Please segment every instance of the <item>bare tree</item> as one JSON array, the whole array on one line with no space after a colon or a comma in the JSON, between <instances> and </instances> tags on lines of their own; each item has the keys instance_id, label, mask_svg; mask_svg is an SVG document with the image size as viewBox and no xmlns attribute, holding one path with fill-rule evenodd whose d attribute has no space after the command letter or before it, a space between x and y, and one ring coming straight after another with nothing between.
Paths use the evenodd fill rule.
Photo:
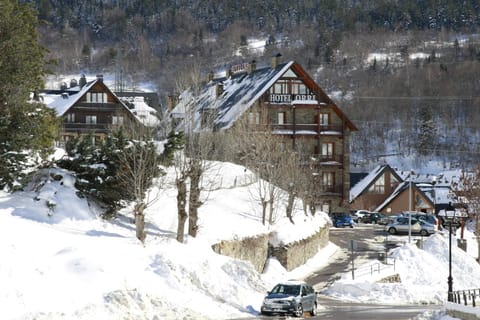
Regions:
<instances>
[{"instance_id":1,"label":"bare tree","mask_svg":"<svg viewBox=\"0 0 480 320\"><path fill-rule=\"evenodd\" d=\"M201 86L200 73L198 67L193 66L186 78L179 79L177 85L177 90L183 93L183 106L185 110L184 122L185 148L176 156L175 166L177 174L176 180L178 193L177 198L177 202L179 221L177 233L182 233L181 235L177 234L177 240L183 242L183 233L185 229L185 223L188 217L188 235L196 238L198 231L199 209L204 203L207 197L202 198L202 191L207 187L202 184L202 175L211 167L211 161L214 157L214 144L213 123L215 116L215 106L209 106L200 110L198 104ZM186 212L186 203L188 195L188 215ZM187 179L189 183L188 192L186 187ZM201 118L201 124L197 123L199 118Z\"/></svg>"},{"instance_id":2,"label":"bare tree","mask_svg":"<svg viewBox=\"0 0 480 320\"><path fill-rule=\"evenodd\" d=\"M123 185L128 186L133 194L134 210L134 215L136 230L136 237L143 243L146 237L145 226L145 209L151 205L158 197L158 193L154 194L147 192L153 184L155 178L160 176L163 172L160 167L160 158L155 144L152 139L151 131L147 128L140 124L131 126L129 134L132 138L128 140L126 145L123 150L117 152L118 162L121 169L119 172L119 179Z\"/></svg>"},{"instance_id":3,"label":"bare tree","mask_svg":"<svg viewBox=\"0 0 480 320\"><path fill-rule=\"evenodd\" d=\"M480 206L480 164L468 171L466 170L462 171L459 182L452 185L452 190L455 195L457 201L468 209L468 213L474 216L475 222L475 233L477 237L478 245L478 251L480 255L480 252Z\"/></svg>"}]
</instances>

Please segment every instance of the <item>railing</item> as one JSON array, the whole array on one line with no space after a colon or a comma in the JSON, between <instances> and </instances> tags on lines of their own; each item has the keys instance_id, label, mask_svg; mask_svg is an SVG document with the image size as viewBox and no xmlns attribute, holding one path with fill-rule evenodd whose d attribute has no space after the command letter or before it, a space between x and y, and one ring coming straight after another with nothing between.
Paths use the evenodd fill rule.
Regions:
<instances>
[{"instance_id":1,"label":"railing","mask_svg":"<svg viewBox=\"0 0 480 320\"><path fill-rule=\"evenodd\" d=\"M271 130L280 130L300 134L303 132L305 133L310 132L319 133L329 131L339 133L343 133L343 129L342 125L330 125L308 124L300 124L270 124Z\"/></svg>"},{"instance_id":2,"label":"railing","mask_svg":"<svg viewBox=\"0 0 480 320\"><path fill-rule=\"evenodd\" d=\"M103 132L107 132L113 127L115 127L111 124L97 124L77 123L63 123L62 125L65 131L68 132L87 132L92 131Z\"/></svg>"},{"instance_id":3,"label":"railing","mask_svg":"<svg viewBox=\"0 0 480 320\"><path fill-rule=\"evenodd\" d=\"M478 300L480 300L480 289L469 289L467 290L462 290L450 292L452 293L448 295L452 297L453 301L450 301L457 304L463 304L467 306L470 305L475 308Z\"/></svg>"},{"instance_id":4,"label":"railing","mask_svg":"<svg viewBox=\"0 0 480 320\"><path fill-rule=\"evenodd\" d=\"M309 155L302 155L301 160L300 160L302 164L307 165L342 165L344 160L344 155L327 155L315 154L311 154Z\"/></svg>"}]
</instances>

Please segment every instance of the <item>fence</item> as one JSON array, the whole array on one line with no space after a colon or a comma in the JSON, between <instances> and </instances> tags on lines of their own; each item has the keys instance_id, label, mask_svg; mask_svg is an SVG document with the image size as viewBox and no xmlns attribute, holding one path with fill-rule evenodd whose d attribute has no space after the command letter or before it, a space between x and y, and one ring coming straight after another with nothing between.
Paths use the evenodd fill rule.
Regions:
<instances>
[{"instance_id":1,"label":"fence","mask_svg":"<svg viewBox=\"0 0 480 320\"><path fill-rule=\"evenodd\" d=\"M476 304L480 298L480 289L470 289L466 290L452 291L452 297L453 303L462 304L469 306L476 307Z\"/></svg>"}]
</instances>

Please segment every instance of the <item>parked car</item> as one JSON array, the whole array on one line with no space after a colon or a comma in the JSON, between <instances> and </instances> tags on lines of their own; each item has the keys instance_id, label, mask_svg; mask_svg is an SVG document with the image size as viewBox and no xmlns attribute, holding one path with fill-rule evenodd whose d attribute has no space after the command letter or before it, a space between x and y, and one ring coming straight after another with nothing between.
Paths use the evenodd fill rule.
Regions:
<instances>
[{"instance_id":1,"label":"parked car","mask_svg":"<svg viewBox=\"0 0 480 320\"><path fill-rule=\"evenodd\" d=\"M350 214L343 212L335 212L331 214L331 217L333 226L338 228L340 227L344 227L348 226L352 228L354 227L354 222Z\"/></svg>"},{"instance_id":2,"label":"parked car","mask_svg":"<svg viewBox=\"0 0 480 320\"><path fill-rule=\"evenodd\" d=\"M427 236L432 234L437 231L437 226L429 223L423 220L419 220L413 217L409 218L409 217L402 216L397 218L394 222L390 223L385 226L385 231L392 235L397 234L409 234L409 220L411 220L411 225L410 229L412 234L419 234L423 236Z\"/></svg>"},{"instance_id":3,"label":"parked car","mask_svg":"<svg viewBox=\"0 0 480 320\"><path fill-rule=\"evenodd\" d=\"M411 213L412 217L418 220L423 220L429 223L434 225L438 225L438 220L436 216L435 215L422 212L410 212L406 211L408 212L403 212L402 215L408 217Z\"/></svg>"},{"instance_id":4,"label":"parked car","mask_svg":"<svg viewBox=\"0 0 480 320\"><path fill-rule=\"evenodd\" d=\"M376 224L385 225L389 222L389 218L385 215L383 213L375 212L371 212L363 217L361 220L361 222L365 223L369 223Z\"/></svg>"},{"instance_id":5,"label":"parked car","mask_svg":"<svg viewBox=\"0 0 480 320\"><path fill-rule=\"evenodd\" d=\"M366 210L356 210L354 214L358 217L358 221L361 222L364 217L369 214L370 214L370 211Z\"/></svg>"},{"instance_id":6,"label":"parked car","mask_svg":"<svg viewBox=\"0 0 480 320\"><path fill-rule=\"evenodd\" d=\"M308 285L304 282L298 281L289 281L287 282L277 284L265 297L261 307L261 314L268 315L277 313L286 314L290 314L296 317L302 317L305 312L309 312L312 316L316 316L317 306L317 294L312 286Z\"/></svg>"}]
</instances>

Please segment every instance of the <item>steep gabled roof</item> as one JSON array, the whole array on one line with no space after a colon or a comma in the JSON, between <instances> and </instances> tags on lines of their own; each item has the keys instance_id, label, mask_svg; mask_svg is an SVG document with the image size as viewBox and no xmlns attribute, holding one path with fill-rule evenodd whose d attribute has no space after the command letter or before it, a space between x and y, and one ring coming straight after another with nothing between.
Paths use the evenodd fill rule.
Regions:
<instances>
[{"instance_id":1,"label":"steep gabled roof","mask_svg":"<svg viewBox=\"0 0 480 320\"><path fill-rule=\"evenodd\" d=\"M63 91L57 91L47 92L42 95L44 99L44 103L50 108L56 111L58 116L62 116L77 102L96 84L98 80L93 80L84 85L83 88L77 87Z\"/></svg>"},{"instance_id":2,"label":"steep gabled roof","mask_svg":"<svg viewBox=\"0 0 480 320\"><path fill-rule=\"evenodd\" d=\"M259 68L250 73L244 73L234 74L229 77L223 77L212 80L200 88L200 92L194 97L191 90L185 91L179 98L179 102L171 113L173 117L178 117L187 112L194 106L195 112L193 120L195 130L200 129L200 116L201 112L208 110L215 112L215 117L213 125L216 130L228 129L248 110L257 102L262 95L267 92L272 85L290 69L291 69L300 77L326 102L333 107L334 111L343 119L345 120L347 125L352 131L358 130L353 124L319 87L301 67L298 63L291 61L286 63L280 64L274 68L269 67ZM217 86L220 86L222 92L217 96Z\"/></svg>"},{"instance_id":3,"label":"steep gabled roof","mask_svg":"<svg viewBox=\"0 0 480 320\"><path fill-rule=\"evenodd\" d=\"M86 83L83 87L77 86L63 90L46 90L42 95L42 96L47 107L54 109L59 117L63 116L67 111L71 108L97 83L101 83L105 89L107 91L113 96L116 102L123 106L133 117L137 118L131 109L127 107L125 103L120 99L119 99L115 93L110 90L106 84L104 84L102 80L97 78L97 79L91 81Z\"/></svg>"},{"instance_id":4,"label":"steep gabled roof","mask_svg":"<svg viewBox=\"0 0 480 320\"><path fill-rule=\"evenodd\" d=\"M400 184L397 187L387 199L374 210L375 211L381 211L403 192L405 190L409 188L410 188L410 181L405 181ZM425 199L426 199L431 203L433 204L432 198L430 197L423 191L414 183L412 181L411 185L412 189L417 190L413 192L415 193L419 193L423 195Z\"/></svg>"},{"instance_id":5,"label":"steep gabled roof","mask_svg":"<svg viewBox=\"0 0 480 320\"><path fill-rule=\"evenodd\" d=\"M350 202L351 202L361 195L365 191L383 174L387 171L391 172L396 178L400 182L404 180L396 173L396 171L387 164L383 165L379 165L366 176L352 187L350 191Z\"/></svg>"}]
</instances>

